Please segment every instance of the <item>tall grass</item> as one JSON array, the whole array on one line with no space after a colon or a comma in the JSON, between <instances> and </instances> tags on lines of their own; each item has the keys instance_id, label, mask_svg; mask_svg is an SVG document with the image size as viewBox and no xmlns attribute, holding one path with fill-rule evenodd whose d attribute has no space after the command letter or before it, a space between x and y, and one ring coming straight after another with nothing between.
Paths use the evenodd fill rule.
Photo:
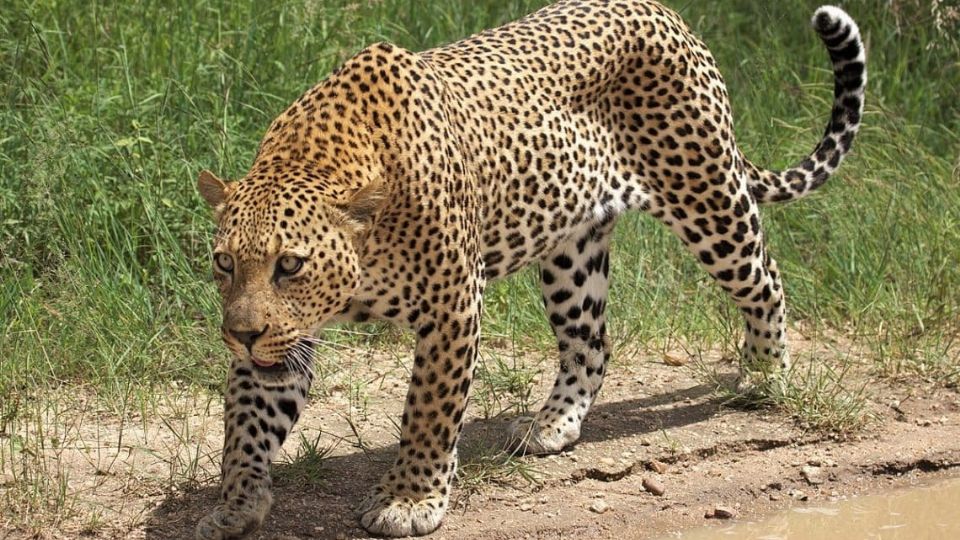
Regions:
<instances>
[{"instance_id":1,"label":"tall grass","mask_svg":"<svg viewBox=\"0 0 960 540\"><path fill-rule=\"evenodd\" d=\"M28 2L13 0L0 14L0 396L21 395L51 384L89 383L108 396L132 384L161 384L176 379L203 386L220 384L225 354L217 341L218 303L209 275L210 216L193 189L197 171L206 167L233 178L243 175L266 125L295 97L367 43L386 39L415 50L435 46L532 11L546 2L529 0L222 2L153 1L144 3ZM803 202L764 210L773 255L781 262L793 317L836 327L874 345L884 373L948 373L956 361L945 344L955 335L960 295L960 70L955 18L937 23L929 2L860 0L843 4L859 22L869 47L870 81L864 128L853 155L821 193ZM815 2L762 3L745 0L689 1L669 1L713 50L730 87L740 143L754 162L775 168L791 164L812 149L828 116L832 87L826 54L807 22ZM610 326L618 343L669 347L675 342L731 345L739 327L726 300L667 230L642 215L621 218L615 246ZM532 271L493 285L488 298L487 330L535 345L552 346Z\"/></svg>"}]
</instances>

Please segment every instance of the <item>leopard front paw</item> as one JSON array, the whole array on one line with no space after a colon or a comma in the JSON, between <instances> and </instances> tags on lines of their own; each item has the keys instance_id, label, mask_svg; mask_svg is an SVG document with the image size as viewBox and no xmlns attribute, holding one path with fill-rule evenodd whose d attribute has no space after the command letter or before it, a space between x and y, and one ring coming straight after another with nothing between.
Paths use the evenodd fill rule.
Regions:
<instances>
[{"instance_id":1,"label":"leopard front paw","mask_svg":"<svg viewBox=\"0 0 960 540\"><path fill-rule=\"evenodd\" d=\"M580 434L579 426L571 423L562 423L558 425L542 422L536 418L523 416L515 419L510 424L508 437L507 448L512 451L532 455L557 453L567 446L577 441Z\"/></svg>"},{"instance_id":2,"label":"leopard front paw","mask_svg":"<svg viewBox=\"0 0 960 540\"><path fill-rule=\"evenodd\" d=\"M200 520L196 528L196 540L238 540L246 538L261 526L270 508L272 500L268 493L266 497L260 497L256 503L248 500L237 500L219 505L210 513Z\"/></svg>"},{"instance_id":3,"label":"leopard front paw","mask_svg":"<svg viewBox=\"0 0 960 540\"><path fill-rule=\"evenodd\" d=\"M364 529L373 534L391 537L417 536L431 533L439 527L445 514L447 503L447 496L437 496L416 500L408 496L391 494L387 488L378 485L359 506L357 512L360 522Z\"/></svg>"}]
</instances>

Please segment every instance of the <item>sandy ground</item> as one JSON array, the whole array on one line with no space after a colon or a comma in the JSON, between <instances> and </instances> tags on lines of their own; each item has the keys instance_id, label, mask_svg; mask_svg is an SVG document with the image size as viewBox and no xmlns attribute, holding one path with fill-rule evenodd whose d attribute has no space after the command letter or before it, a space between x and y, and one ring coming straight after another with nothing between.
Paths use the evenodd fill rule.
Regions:
<instances>
[{"instance_id":1,"label":"sandy ground","mask_svg":"<svg viewBox=\"0 0 960 540\"><path fill-rule=\"evenodd\" d=\"M476 476L479 464L501 446L509 417L469 419L461 445L461 466L474 475L454 492L453 504L441 529L431 536L438 539L613 538L662 538L676 531L705 524L719 504L743 520L782 508L880 490L950 472L960 466L960 393L934 387L871 385L869 406L876 418L866 428L848 437L801 430L793 419L772 411L746 411L726 407L690 366L669 366L656 356L616 360L599 400L584 425L581 442L559 456L521 458L520 465L537 476L534 484L494 467L484 480ZM15 435L28 444L32 438L47 470L62 479L71 502L54 515L0 516L0 538L116 538L161 539L190 538L196 521L215 504L222 431L219 398L187 395L172 389L154 411L145 414L132 407L104 408L102 402L76 392L64 396L21 433L0 434L4 445ZM394 459L398 417L407 383L403 357L359 352L345 358L309 406L275 470L275 506L257 539L319 538L352 539L367 536L357 525L351 509ZM23 498L23 472L12 471L9 460L0 471L0 496ZM552 381L553 361L548 354L530 358L527 365L542 373L533 396L533 407ZM303 439L331 452L320 461L304 454ZM664 491L659 497L643 488L644 480L660 484ZM733 367L717 362L721 370L732 374ZM486 408L474 402L474 415Z\"/></svg>"}]
</instances>

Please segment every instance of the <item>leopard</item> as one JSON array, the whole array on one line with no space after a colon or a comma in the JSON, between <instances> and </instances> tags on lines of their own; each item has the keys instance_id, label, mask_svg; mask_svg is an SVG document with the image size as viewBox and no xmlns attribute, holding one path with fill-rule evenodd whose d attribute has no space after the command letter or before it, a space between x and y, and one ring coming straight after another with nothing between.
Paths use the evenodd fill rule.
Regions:
<instances>
[{"instance_id":1,"label":"leopard","mask_svg":"<svg viewBox=\"0 0 960 540\"><path fill-rule=\"evenodd\" d=\"M385 41L366 47L304 93L272 122L259 144L250 171L234 182L201 170L196 186L217 222L211 250L214 279L222 299L222 338L231 355L224 395L224 435L219 502L196 526L196 539L245 538L261 527L273 503L271 464L303 411L314 379L315 349L321 329L335 323L386 321L408 330L415 341L395 460L365 496L358 495L357 519L366 532L389 537L430 534L442 524L457 473L457 451L478 356L485 285L536 263L546 317L556 337L559 365L553 386L536 415L516 417L504 431L511 448L531 454L556 453L578 442L585 417L600 392L613 350L606 328L612 232L618 217L631 210L650 215L671 231L738 308L744 327L738 388L750 392L761 374L773 376L788 369L784 288L761 226L759 205L798 200L823 185L850 152L863 115L866 80L865 48L856 22L839 7L822 6L811 21L831 60L834 88L830 120L813 151L786 170L765 169L751 163L736 145L728 91L712 54L675 11L649 0L560 0L516 21L437 48L416 53Z\"/></svg>"}]
</instances>

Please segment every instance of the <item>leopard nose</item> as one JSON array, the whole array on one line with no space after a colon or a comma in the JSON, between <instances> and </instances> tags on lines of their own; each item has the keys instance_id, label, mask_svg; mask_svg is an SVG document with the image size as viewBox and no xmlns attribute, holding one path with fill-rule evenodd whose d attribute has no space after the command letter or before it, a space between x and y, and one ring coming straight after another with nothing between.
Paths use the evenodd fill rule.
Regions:
<instances>
[{"instance_id":1,"label":"leopard nose","mask_svg":"<svg viewBox=\"0 0 960 540\"><path fill-rule=\"evenodd\" d=\"M228 332L249 350L251 352L254 342L266 332L267 328L265 327L258 331L243 331L231 329Z\"/></svg>"}]
</instances>

